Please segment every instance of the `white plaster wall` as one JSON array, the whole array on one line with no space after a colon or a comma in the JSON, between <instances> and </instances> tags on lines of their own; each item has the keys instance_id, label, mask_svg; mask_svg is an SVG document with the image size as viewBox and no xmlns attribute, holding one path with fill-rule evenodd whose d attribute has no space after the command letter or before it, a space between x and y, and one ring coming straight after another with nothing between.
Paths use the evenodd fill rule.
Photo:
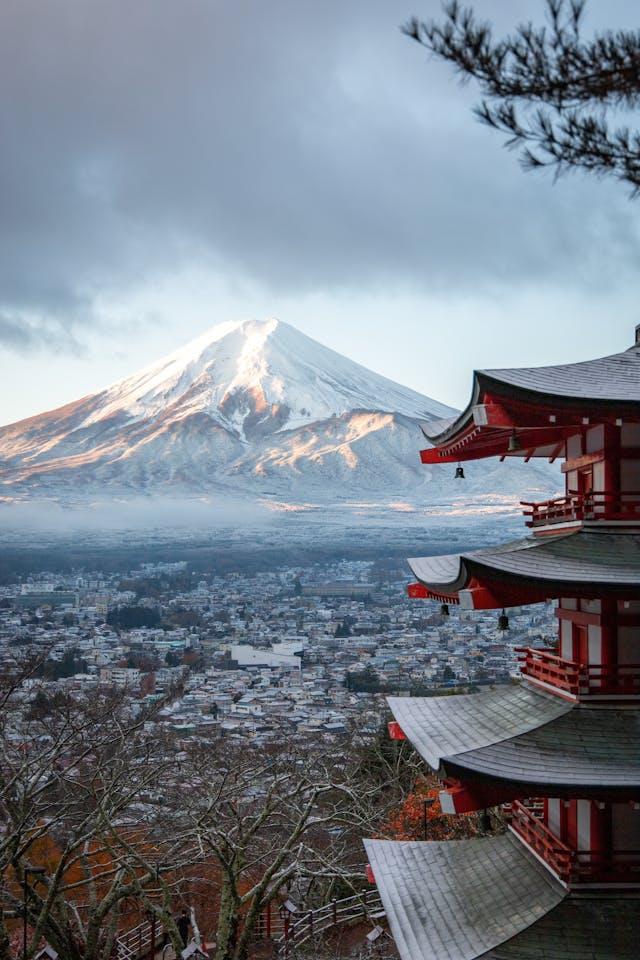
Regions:
<instances>
[{"instance_id":1,"label":"white plaster wall","mask_svg":"<svg viewBox=\"0 0 640 960\"><path fill-rule=\"evenodd\" d=\"M569 621L560 620L560 656L565 659L569 660L573 660L572 624Z\"/></svg>"},{"instance_id":2,"label":"white plaster wall","mask_svg":"<svg viewBox=\"0 0 640 960\"><path fill-rule=\"evenodd\" d=\"M577 801L577 848L580 850L589 850L591 847L591 801L582 799Z\"/></svg>"},{"instance_id":3,"label":"white plaster wall","mask_svg":"<svg viewBox=\"0 0 640 960\"><path fill-rule=\"evenodd\" d=\"M547 809L548 813L547 820L547 824L550 830L558 837L560 837L560 800L556 798L552 798L547 801Z\"/></svg>"},{"instance_id":4,"label":"white plaster wall","mask_svg":"<svg viewBox=\"0 0 640 960\"><path fill-rule=\"evenodd\" d=\"M601 629L599 626L589 625L588 628L588 648L589 664L600 664L602 661L601 657L602 655Z\"/></svg>"}]
</instances>

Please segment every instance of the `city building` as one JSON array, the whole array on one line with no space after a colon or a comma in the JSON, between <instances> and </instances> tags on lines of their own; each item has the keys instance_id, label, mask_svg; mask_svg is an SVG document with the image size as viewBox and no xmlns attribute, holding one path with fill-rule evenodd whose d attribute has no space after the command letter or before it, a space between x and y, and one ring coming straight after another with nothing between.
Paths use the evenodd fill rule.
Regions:
<instances>
[{"instance_id":1,"label":"city building","mask_svg":"<svg viewBox=\"0 0 640 960\"><path fill-rule=\"evenodd\" d=\"M464 461L492 456L544 457L562 461L565 495L549 502L524 504L528 535L519 541L457 555L411 559L415 579L409 594L469 610L496 610L505 628L509 607L554 600L558 622L558 650L521 648L521 682L458 697L391 698L392 734L407 738L444 783L440 801L445 814L508 805L510 824L503 834L449 842L366 841L367 854L402 960L570 960L637 957L636 929L640 914L640 336L638 327L635 345L623 353L597 360L554 367L476 371L471 401L458 417L423 428L434 446L421 453L423 463L451 463L461 478Z\"/></svg>"}]
</instances>

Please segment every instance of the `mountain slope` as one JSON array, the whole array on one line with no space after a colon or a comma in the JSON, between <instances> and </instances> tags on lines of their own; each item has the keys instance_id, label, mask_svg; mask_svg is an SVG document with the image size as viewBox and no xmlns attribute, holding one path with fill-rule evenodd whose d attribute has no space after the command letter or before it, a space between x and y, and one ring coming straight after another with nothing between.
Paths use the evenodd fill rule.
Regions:
<instances>
[{"instance_id":1,"label":"mountain slope","mask_svg":"<svg viewBox=\"0 0 640 960\"><path fill-rule=\"evenodd\" d=\"M169 356L95 394L55 410L0 428L0 495L6 499L54 498L63 501L89 496L166 492L185 496L228 491L254 498L296 496L326 503L362 496L446 496L451 472L448 467L424 468L417 453L424 442L417 421L450 416L452 409L374 373L275 320L223 323ZM512 485L512 464L501 472L500 489L550 489L548 479L531 468ZM489 488L479 479L478 494Z\"/></svg>"}]
</instances>

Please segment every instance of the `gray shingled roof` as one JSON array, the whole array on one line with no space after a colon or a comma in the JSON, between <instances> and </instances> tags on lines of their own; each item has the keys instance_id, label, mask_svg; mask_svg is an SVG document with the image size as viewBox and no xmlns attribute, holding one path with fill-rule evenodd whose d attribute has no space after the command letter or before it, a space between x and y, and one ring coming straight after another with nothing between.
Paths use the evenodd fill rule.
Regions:
<instances>
[{"instance_id":1,"label":"gray shingled roof","mask_svg":"<svg viewBox=\"0 0 640 960\"><path fill-rule=\"evenodd\" d=\"M602 358L569 364L535 368L489 369L476 372L479 378L485 377L513 387L539 393L550 394L556 397L576 398L582 401L591 399L599 401L608 400L620 401L626 404L640 402L640 345L635 345L623 352Z\"/></svg>"},{"instance_id":2,"label":"gray shingled roof","mask_svg":"<svg viewBox=\"0 0 640 960\"><path fill-rule=\"evenodd\" d=\"M434 587L440 586L455 589L454 585L460 580L460 587L464 586L468 579L460 561L463 555L454 554L450 555L432 556L421 558L409 558L407 561L417 579Z\"/></svg>"},{"instance_id":3,"label":"gray shingled roof","mask_svg":"<svg viewBox=\"0 0 640 960\"><path fill-rule=\"evenodd\" d=\"M483 955L481 960L637 960L640 953L638 942L638 929L640 925L640 898L603 898L601 890L594 899L569 897L521 934Z\"/></svg>"},{"instance_id":4,"label":"gray shingled roof","mask_svg":"<svg viewBox=\"0 0 640 960\"><path fill-rule=\"evenodd\" d=\"M574 788L640 788L640 710L603 710L588 706L576 706L570 712L519 736L453 757L442 759L446 768L449 759L467 771L520 783L558 785Z\"/></svg>"},{"instance_id":5,"label":"gray shingled roof","mask_svg":"<svg viewBox=\"0 0 640 960\"><path fill-rule=\"evenodd\" d=\"M454 592L465 587L472 575L497 573L543 585L558 582L573 582L581 584L605 585L634 588L640 585L640 535L631 533L596 532L582 529L575 532L543 537L530 536L518 541L463 554L409 559L408 563L418 580L437 591Z\"/></svg>"},{"instance_id":6,"label":"gray shingled roof","mask_svg":"<svg viewBox=\"0 0 640 960\"><path fill-rule=\"evenodd\" d=\"M474 960L525 930L559 904L568 893L511 833L497 837L443 842L411 842L364 840L365 846L396 945L403 960Z\"/></svg>"},{"instance_id":7,"label":"gray shingled roof","mask_svg":"<svg viewBox=\"0 0 640 960\"><path fill-rule=\"evenodd\" d=\"M433 769L438 770L443 757L450 757L498 744L533 730L570 712L573 708L572 703L559 697L535 690L528 684L524 683L517 686L501 687L495 690L485 689L476 694L426 698L416 697L389 697L388 701L391 711L410 742Z\"/></svg>"},{"instance_id":8,"label":"gray shingled roof","mask_svg":"<svg viewBox=\"0 0 640 960\"><path fill-rule=\"evenodd\" d=\"M623 404L626 409L640 402L640 345L635 344L631 348L621 353L593 360L569 364L535 368L516 368L490 369L475 371L471 399L459 416L420 424L425 436L437 445L446 442L471 423L473 406L480 402L486 390L512 394L522 391L543 397L560 404L564 401L578 400L582 409L588 407L590 402L601 408L604 403Z\"/></svg>"}]
</instances>

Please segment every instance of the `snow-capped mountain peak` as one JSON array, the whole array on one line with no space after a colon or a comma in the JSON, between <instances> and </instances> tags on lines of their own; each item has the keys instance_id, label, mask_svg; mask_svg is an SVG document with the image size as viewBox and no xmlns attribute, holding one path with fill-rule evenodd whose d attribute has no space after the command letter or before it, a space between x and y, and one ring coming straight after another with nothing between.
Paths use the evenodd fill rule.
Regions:
<instances>
[{"instance_id":1,"label":"snow-capped mountain peak","mask_svg":"<svg viewBox=\"0 0 640 960\"><path fill-rule=\"evenodd\" d=\"M162 493L188 497L215 497L222 502L229 494L254 501L287 503L291 497L327 504L396 497L434 502L451 497L451 471L447 466L422 467L419 456L422 439L418 422L451 415L450 408L376 374L275 319L221 324L164 358L96 393L65 406L0 429L0 501L46 498L64 503ZM514 471L502 471L500 485L509 488L509 503L522 493L523 481L507 478ZM466 498L476 482L469 480L464 488ZM554 492L543 477L544 496ZM478 472L478 491L487 483Z\"/></svg>"},{"instance_id":2,"label":"snow-capped mountain peak","mask_svg":"<svg viewBox=\"0 0 640 960\"><path fill-rule=\"evenodd\" d=\"M452 413L449 408L388 380L312 340L289 325L274 319L261 321L241 321L220 324L163 359L110 386L101 394L99 407L88 415L84 427L122 414L134 420L170 415L174 420L200 412L212 417L235 432L242 439L259 423L275 432L340 415L351 409L379 410L427 419Z\"/></svg>"}]
</instances>

